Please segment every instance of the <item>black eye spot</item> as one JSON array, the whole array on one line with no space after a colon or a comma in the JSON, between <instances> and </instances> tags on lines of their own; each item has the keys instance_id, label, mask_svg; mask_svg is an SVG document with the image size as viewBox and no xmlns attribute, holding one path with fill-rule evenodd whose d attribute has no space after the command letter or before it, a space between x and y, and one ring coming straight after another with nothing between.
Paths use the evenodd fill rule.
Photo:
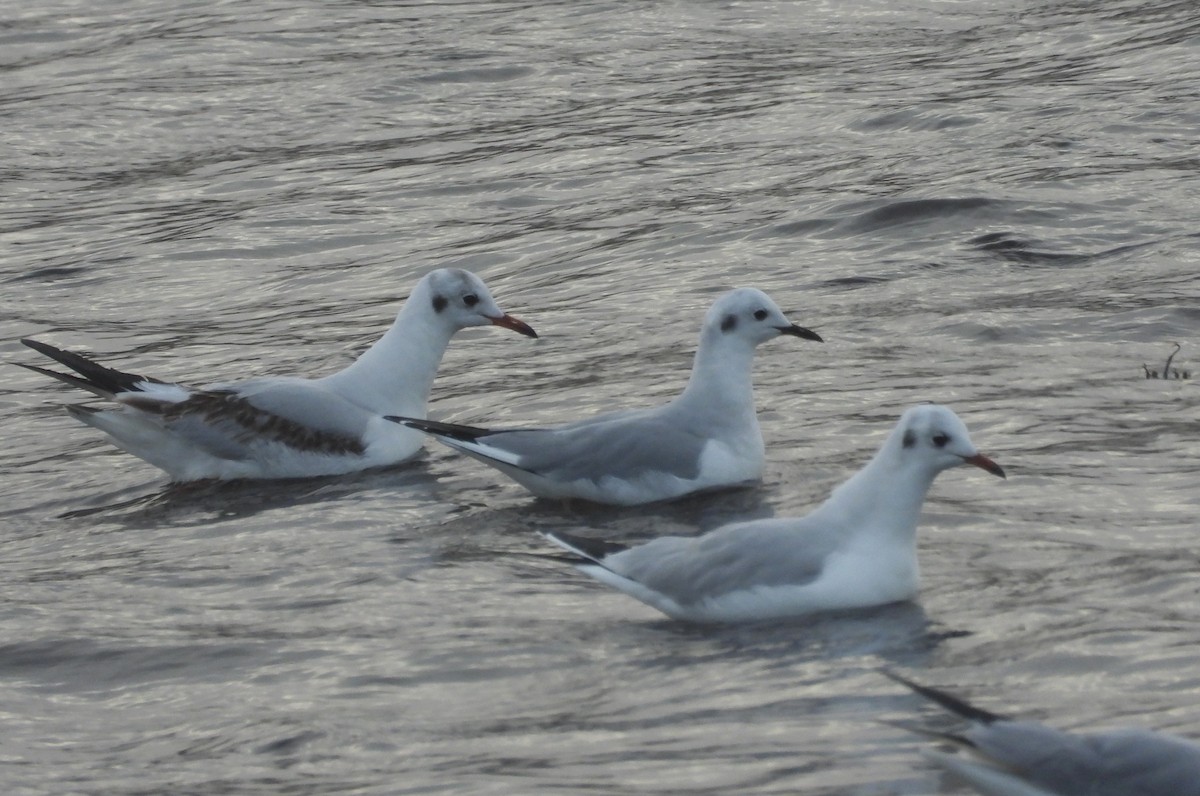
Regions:
<instances>
[{"instance_id":1,"label":"black eye spot","mask_svg":"<svg viewBox=\"0 0 1200 796\"><path fill-rule=\"evenodd\" d=\"M950 437L943 433L937 433L932 437L932 441L935 446L939 448L944 448L950 441Z\"/></svg>"},{"instance_id":2,"label":"black eye spot","mask_svg":"<svg viewBox=\"0 0 1200 796\"><path fill-rule=\"evenodd\" d=\"M730 314L725 316L723 319L720 327L722 332L729 332L736 328L737 323L737 319L735 315Z\"/></svg>"},{"instance_id":3,"label":"black eye spot","mask_svg":"<svg viewBox=\"0 0 1200 796\"><path fill-rule=\"evenodd\" d=\"M479 299L475 294L467 294L463 296L463 301L466 306L471 307L475 306L478 303Z\"/></svg>"},{"instance_id":4,"label":"black eye spot","mask_svg":"<svg viewBox=\"0 0 1200 796\"><path fill-rule=\"evenodd\" d=\"M446 307L448 303L447 299L443 296L439 295L435 295L432 300L432 306L436 314L442 312Z\"/></svg>"},{"instance_id":5,"label":"black eye spot","mask_svg":"<svg viewBox=\"0 0 1200 796\"><path fill-rule=\"evenodd\" d=\"M765 309L760 309L754 312L753 316L756 320L761 321L765 320L768 316L769 313Z\"/></svg>"},{"instance_id":6,"label":"black eye spot","mask_svg":"<svg viewBox=\"0 0 1200 796\"><path fill-rule=\"evenodd\" d=\"M915 446L916 442L916 435L910 430L905 430L902 440L902 446L905 448L911 448Z\"/></svg>"}]
</instances>

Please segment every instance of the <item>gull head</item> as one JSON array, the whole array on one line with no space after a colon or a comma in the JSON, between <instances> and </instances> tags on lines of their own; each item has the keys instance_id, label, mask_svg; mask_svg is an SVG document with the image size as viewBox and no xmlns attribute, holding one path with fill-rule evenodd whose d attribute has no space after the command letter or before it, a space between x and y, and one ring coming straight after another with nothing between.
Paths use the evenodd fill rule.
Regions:
<instances>
[{"instance_id":1,"label":"gull head","mask_svg":"<svg viewBox=\"0 0 1200 796\"><path fill-rule=\"evenodd\" d=\"M528 324L506 313L498 306L484 282L473 273L460 269L438 269L426 275L417 286L409 300L425 303L427 312L454 330L475 326L494 325L509 329L529 337L536 338L537 334Z\"/></svg>"},{"instance_id":2,"label":"gull head","mask_svg":"<svg viewBox=\"0 0 1200 796\"><path fill-rule=\"evenodd\" d=\"M705 322L705 332L727 339L737 339L754 346L784 334L821 342L822 338L815 332L792 323L769 296L755 288L740 288L725 293L716 300L708 312Z\"/></svg>"},{"instance_id":3,"label":"gull head","mask_svg":"<svg viewBox=\"0 0 1200 796\"><path fill-rule=\"evenodd\" d=\"M910 408L903 413L892 437L901 463L928 467L935 473L964 464L973 465L1002 478L1006 477L1003 469L993 461L979 452L971 441L965 426L956 414L945 406L926 404Z\"/></svg>"}]
</instances>

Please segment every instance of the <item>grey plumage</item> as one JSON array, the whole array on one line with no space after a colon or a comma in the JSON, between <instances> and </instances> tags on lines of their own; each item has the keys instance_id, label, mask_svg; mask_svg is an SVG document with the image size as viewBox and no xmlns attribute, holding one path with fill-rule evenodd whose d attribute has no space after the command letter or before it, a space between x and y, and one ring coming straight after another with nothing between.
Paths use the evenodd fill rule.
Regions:
<instances>
[{"instance_id":1,"label":"grey plumage","mask_svg":"<svg viewBox=\"0 0 1200 796\"><path fill-rule=\"evenodd\" d=\"M689 493L742 485L760 479L766 450L754 408L752 371L755 348L761 343L785 335L820 341L820 335L791 323L769 297L754 288L741 288L719 296L706 314L689 381L682 392L666 404L652 408L610 413L548 428L487 429L397 415L388 419L431 435L448 446L496 468L541 497L574 498L621 505L631 505L673 499Z\"/></svg>"},{"instance_id":2,"label":"grey plumage","mask_svg":"<svg viewBox=\"0 0 1200 796\"><path fill-rule=\"evenodd\" d=\"M700 455L707 440L698 429L679 427L662 418L658 410L605 414L579 422L549 429L507 429L491 431L474 427L397 417L387 418L419 430L442 435L442 441L449 445L468 436L472 441L499 446L517 458L515 467L556 481L597 480L603 477L630 479L647 472L659 472L685 479L694 479L699 473ZM459 448L464 453L485 459L471 450ZM552 435L554 445L544 444Z\"/></svg>"},{"instance_id":3,"label":"grey plumage","mask_svg":"<svg viewBox=\"0 0 1200 796\"><path fill-rule=\"evenodd\" d=\"M698 537L662 536L628 551L618 551L598 561L600 566L655 591L670 595L684 607L746 589L777 586L804 586L822 574L827 556L837 548L840 538L834 530L803 519L766 519L726 525ZM795 542L798 535L803 539L802 545Z\"/></svg>"},{"instance_id":4,"label":"grey plumage","mask_svg":"<svg viewBox=\"0 0 1200 796\"><path fill-rule=\"evenodd\" d=\"M926 755L988 796L1027 796L1032 793L1064 796L1200 796L1200 746L1177 736L1137 729L1122 729L1097 733L1066 733L1035 722L1016 720L978 708L946 692L925 686L886 670L885 675L970 722L971 726L960 734L935 733L967 750L970 755L954 755L931 751Z\"/></svg>"},{"instance_id":5,"label":"grey plumage","mask_svg":"<svg viewBox=\"0 0 1200 796\"><path fill-rule=\"evenodd\" d=\"M24 344L72 370L72 374L32 365L22 366L111 401L114 405L98 412L75 406L68 409L73 418L107 433L117 446L166 471L173 479L183 481L211 478L286 478L331 475L404 462L420 450L421 435L383 420L385 414L423 415L439 362L454 333L466 327L494 325L536 338L533 328L501 310L480 278L462 269L437 269L421 279L387 331L349 366L321 378L265 377L199 386L164 381L103 366L86 357L31 339Z\"/></svg>"}]
</instances>

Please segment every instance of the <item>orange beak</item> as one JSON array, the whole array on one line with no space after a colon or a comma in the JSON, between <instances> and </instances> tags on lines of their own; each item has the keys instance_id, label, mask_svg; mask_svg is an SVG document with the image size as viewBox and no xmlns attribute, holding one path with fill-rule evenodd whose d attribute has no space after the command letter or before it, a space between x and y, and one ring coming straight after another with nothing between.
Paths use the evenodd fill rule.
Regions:
<instances>
[{"instance_id":1,"label":"orange beak","mask_svg":"<svg viewBox=\"0 0 1200 796\"><path fill-rule=\"evenodd\" d=\"M537 339L538 336L534 329L524 322L508 314L505 314L499 317L489 319L493 325L503 327L519 333L525 336Z\"/></svg>"},{"instance_id":2,"label":"orange beak","mask_svg":"<svg viewBox=\"0 0 1200 796\"><path fill-rule=\"evenodd\" d=\"M965 463L976 466L992 474L1006 479L1005 471L997 464L994 461L980 453L970 457L964 457Z\"/></svg>"}]
</instances>

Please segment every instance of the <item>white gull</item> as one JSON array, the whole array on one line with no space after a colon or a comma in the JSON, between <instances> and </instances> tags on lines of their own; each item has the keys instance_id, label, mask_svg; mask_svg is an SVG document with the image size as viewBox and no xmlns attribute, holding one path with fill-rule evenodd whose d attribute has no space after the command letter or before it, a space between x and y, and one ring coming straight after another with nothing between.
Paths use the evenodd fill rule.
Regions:
<instances>
[{"instance_id":1,"label":"white gull","mask_svg":"<svg viewBox=\"0 0 1200 796\"><path fill-rule=\"evenodd\" d=\"M676 498L697 491L745 484L760 479L765 457L764 445L754 406L752 368L756 346L784 334L820 342L820 335L790 322L766 293L743 287L721 295L706 314L690 378L683 392L667 404L649 409L610 413L552 428L490 429L404 417L389 418L425 432L443 443L503 472L538 496L553 498L578 498L607 504L634 505Z\"/></svg>"},{"instance_id":2,"label":"white gull","mask_svg":"<svg viewBox=\"0 0 1200 796\"><path fill-rule=\"evenodd\" d=\"M706 622L741 622L791 617L824 611L872 607L913 598L919 589L916 530L925 495L939 472L967 463L1004 478L1001 467L975 449L961 420L947 407L921 404L906 411L877 454L812 513L802 518L776 518L725 525L698 537L662 537L633 548L553 532L542 535L576 555L582 571L677 619Z\"/></svg>"},{"instance_id":3,"label":"white gull","mask_svg":"<svg viewBox=\"0 0 1200 796\"><path fill-rule=\"evenodd\" d=\"M418 453L422 435L383 419L384 415L400 413L423 416L439 363L452 336L462 328L493 324L536 338L533 328L500 310L481 278L462 269L439 269L420 279L387 332L349 367L323 378L263 377L195 388L107 368L79 355L28 338L21 342L77 372L78 376L29 365L21 365L115 402L119 406L103 410L81 404L65 407L73 417L110 435L115 445L166 471L173 480L306 477L337 474L398 463Z\"/></svg>"},{"instance_id":4,"label":"white gull","mask_svg":"<svg viewBox=\"0 0 1200 796\"><path fill-rule=\"evenodd\" d=\"M1036 722L1017 720L982 710L951 694L919 684L886 670L884 674L967 721L971 727L957 734L899 725L907 729L945 741L967 754L925 750L925 756L988 796L1200 796L1200 745L1176 736L1137 729L1121 729L1100 733L1074 734L1056 730Z\"/></svg>"}]
</instances>

